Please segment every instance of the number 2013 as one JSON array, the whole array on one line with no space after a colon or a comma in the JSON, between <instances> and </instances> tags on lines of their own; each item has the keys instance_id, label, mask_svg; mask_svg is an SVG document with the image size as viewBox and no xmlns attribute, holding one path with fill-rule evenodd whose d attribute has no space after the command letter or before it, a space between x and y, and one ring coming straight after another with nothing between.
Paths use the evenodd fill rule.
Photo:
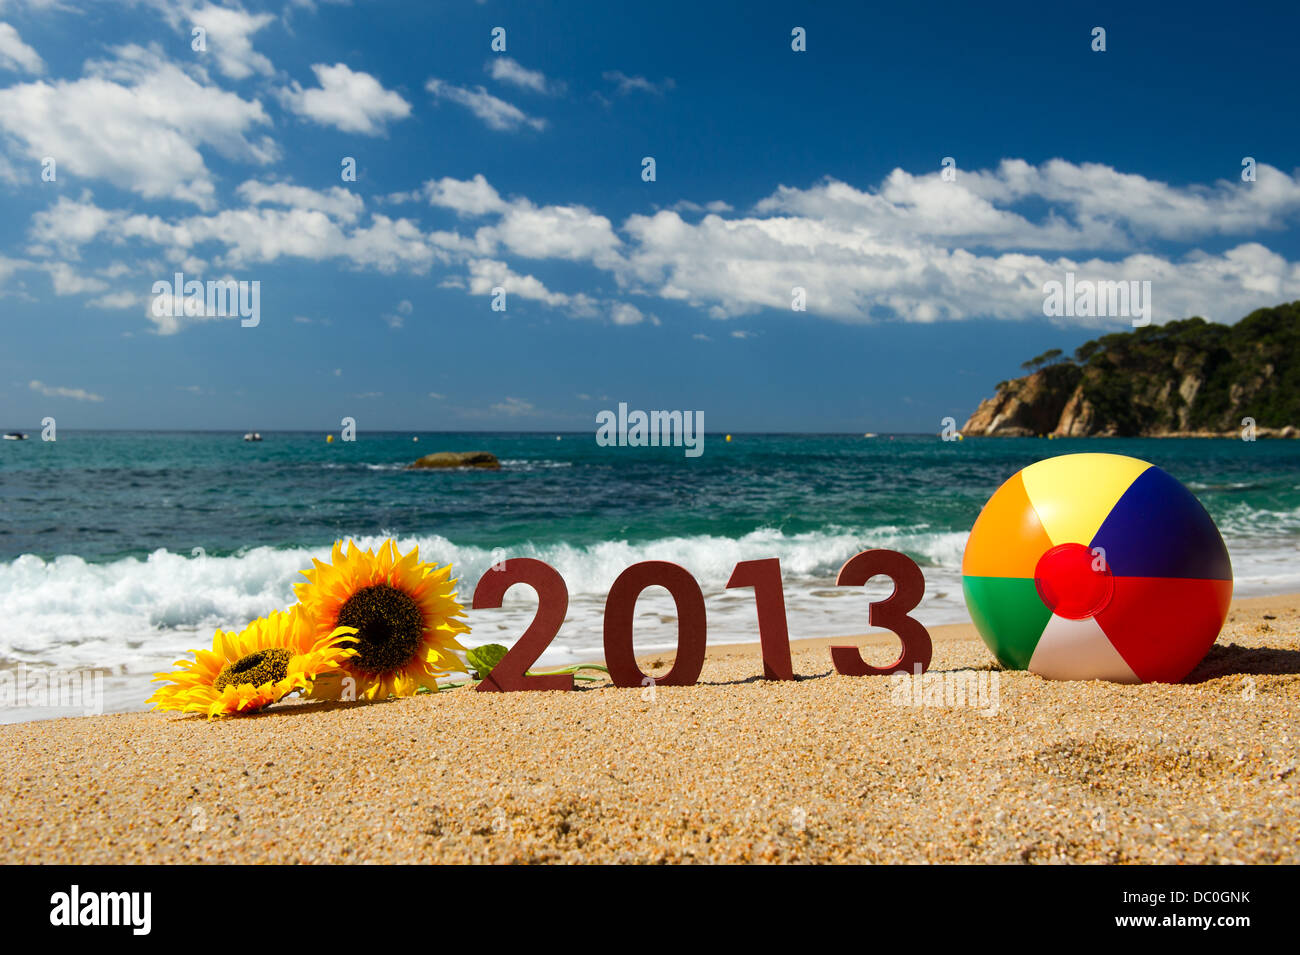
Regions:
<instances>
[{"instance_id":1,"label":"number 2013","mask_svg":"<svg viewBox=\"0 0 1300 955\"><path fill-rule=\"evenodd\" d=\"M667 674L652 681L659 685L682 686L696 683L704 663L707 631L704 597L697 581L685 568L667 561L644 561L622 571L608 592L604 612L604 659L614 686L639 688L649 680L636 663L633 645L633 622L637 599L648 586L662 586L673 596L677 611L678 637L675 662ZM473 609L500 608L505 594L515 584L526 584L538 594L537 614L508 653L477 686L478 691L573 690L573 674L531 674L527 672L558 633L568 608L568 591L564 580L554 568L534 558L512 558L486 572L474 590ZM840 568L835 584L842 586L862 586L874 576L886 576L895 586L888 598L868 604L868 624L892 631L903 645L898 660L882 668L867 664L855 646L832 646L829 653L837 673L854 676L923 671L930 665L933 644L925 627L908 613L922 600L925 584L921 569L911 558L894 550L872 549L858 553ZM794 680L779 558L742 561L735 566L725 587L754 589L765 679Z\"/></svg>"}]
</instances>

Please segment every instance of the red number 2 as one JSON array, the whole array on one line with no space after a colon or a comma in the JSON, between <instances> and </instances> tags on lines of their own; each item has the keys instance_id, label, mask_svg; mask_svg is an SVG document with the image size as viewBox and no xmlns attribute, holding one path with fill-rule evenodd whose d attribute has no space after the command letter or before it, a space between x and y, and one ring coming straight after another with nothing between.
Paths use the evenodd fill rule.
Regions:
<instances>
[{"instance_id":1,"label":"red number 2","mask_svg":"<svg viewBox=\"0 0 1300 955\"><path fill-rule=\"evenodd\" d=\"M860 553L849 559L840 569L836 583L841 586L862 586L874 576L885 575L894 582L894 591L887 599L869 604L868 621L870 625L889 629L899 637L902 647L900 657L888 667L877 667L867 664L855 646L831 646L831 655L835 669L840 674L854 676L891 674L897 672L912 673L918 663L923 673L929 666L932 655L932 641L925 627L907 613L918 605L924 593L925 583L921 569L910 557L892 550L872 549Z\"/></svg>"},{"instance_id":2,"label":"red number 2","mask_svg":"<svg viewBox=\"0 0 1300 955\"><path fill-rule=\"evenodd\" d=\"M533 588L538 594L538 609L533 621L506 655L477 687L478 691L573 690L573 674L530 675L525 672L533 664L554 638L564 620L568 603L567 587L559 572L543 562L532 558L512 558L486 572L475 588L472 604L473 609L500 608L505 592L514 584L523 583Z\"/></svg>"}]
</instances>

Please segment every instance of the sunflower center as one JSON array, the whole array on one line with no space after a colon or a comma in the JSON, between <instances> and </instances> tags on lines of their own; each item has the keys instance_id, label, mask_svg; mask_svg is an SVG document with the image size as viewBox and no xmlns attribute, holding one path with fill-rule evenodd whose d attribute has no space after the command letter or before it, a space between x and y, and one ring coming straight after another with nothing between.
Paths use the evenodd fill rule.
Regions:
<instances>
[{"instance_id":1,"label":"sunflower center","mask_svg":"<svg viewBox=\"0 0 1300 955\"><path fill-rule=\"evenodd\" d=\"M287 648L266 648L245 656L234 662L226 665L220 672L214 682L214 689L221 691L227 686L239 686L243 685L260 686L269 682L276 682L286 677L292 654Z\"/></svg>"},{"instance_id":2,"label":"sunflower center","mask_svg":"<svg viewBox=\"0 0 1300 955\"><path fill-rule=\"evenodd\" d=\"M358 654L349 661L349 666L366 672L381 673L402 669L413 660L422 644L425 627L424 615L415 599L403 590L387 584L378 584L358 590L343 605L337 617L336 626L355 627L358 632L353 638Z\"/></svg>"}]
</instances>

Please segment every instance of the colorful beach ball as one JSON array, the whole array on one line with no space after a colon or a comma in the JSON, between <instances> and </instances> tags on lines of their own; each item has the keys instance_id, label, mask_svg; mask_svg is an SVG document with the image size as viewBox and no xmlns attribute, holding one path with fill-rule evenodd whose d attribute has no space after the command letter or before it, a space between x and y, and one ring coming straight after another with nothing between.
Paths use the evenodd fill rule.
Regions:
<instances>
[{"instance_id":1,"label":"colorful beach ball","mask_svg":"<svg viewBox=\"0 0 1300 955\"><path fill-rule=\"evenodd\" d=\"M1054 457L1022 469L996 491L977 518L964 552L962 569L965 600L982 639L1005 668L1027 670L1054 679L1085 680L1099 679L1125 683L1181 681L1203 658L1223 627L1234 587L1228 552L1212 519L1192 493L1162 469L1133 457L1087 452Z\"/></svg>"}]
</instances>

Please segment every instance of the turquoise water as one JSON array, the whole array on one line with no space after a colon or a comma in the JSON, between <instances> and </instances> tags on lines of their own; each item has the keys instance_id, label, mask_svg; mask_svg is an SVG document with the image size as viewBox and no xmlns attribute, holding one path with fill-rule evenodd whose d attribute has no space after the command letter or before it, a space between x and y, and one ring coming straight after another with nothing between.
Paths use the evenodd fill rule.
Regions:
<instances>
[{"instance_id":1,"label":"turquoise water","mask_svg":"<svg viewBox=\"0 0 1300 955\"><path fill-rule=\"evenodd\" d=\"M147 554L159 548L185 553L202 546L210 556L234 554L253 546L318 547L344 535L436 535L483 547L566 542L580 547L615 538L643 542L667 536L736 538L764 527L792 534L842 528L926 526L933 531L966 531L989 494L1012 472L1042 457L1084 449L1122 452L1159 464L1194 489L1216 519L1238 526L1242 518L1284 522L1300 508L1300 446L1289 442L987 439L945 443L931 436L741 435L729 443L710 435L701 458L686 458L681 449L600 448L591 435L461 434L377 434L327 445L320 433L276 433L255 444L228 433L64 432L58 442L6 442L0 449L0 561L31 553L46 558L72 553L97 562ZM406 472L402 467L425 452L468 449L491 450L506 464L501 472Z\"/></svg>"},{"instance_id":2,"label":"turquoise water","mask_svg":"<svg viewBox=\"0 0 1300 955\"><path fill-rule=\"evenodd\" d=\"M1013 472L1044 457L1075 451L1113 451L1157 463L1194 490L1217 522L1233 559L1238 594L1300 591L1300 443L1275 441L982 439L946 443L933 436L789 435L707 435L702 456L690 459L681 448L598 447L592 434L360 434L355 442L326 443L322 433L265 433L262 443L244 443L239 433L60 432L57 442L0 442L0 666L106 667L132 687L112 708L124 708L140 696L138 678L210 639L214 626L230 627L292 601L292 581L337 538L354 537L369 546L392 534L430 559L453 562L468 594L484 568L503 556L537 556L560 569L571 591L570 617L546 660L599 656L603 597L620 570L641 559L671 559L694 573L706 593L711 641L750 639L754 632L752 596L722 588L738 560L775 556L782 560L792 636L828 635L864 629L864 607L855 615L836 600L833 573L856 550L883 545L908 552L926 569L927 596L918 615L929 624L965 619L958 580L965 536L987 497ZM405 471L404 464L437 450L489 450L503 461L502 471ZM470 614L477 636L509 642L531 615L531 599L515 590L503 610ZM671 607L647 593L639 646L671 645Z\"/></svg>"}]
</instances>

